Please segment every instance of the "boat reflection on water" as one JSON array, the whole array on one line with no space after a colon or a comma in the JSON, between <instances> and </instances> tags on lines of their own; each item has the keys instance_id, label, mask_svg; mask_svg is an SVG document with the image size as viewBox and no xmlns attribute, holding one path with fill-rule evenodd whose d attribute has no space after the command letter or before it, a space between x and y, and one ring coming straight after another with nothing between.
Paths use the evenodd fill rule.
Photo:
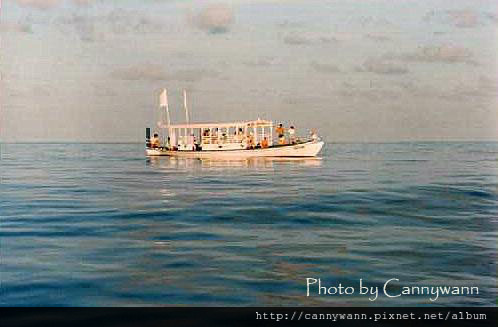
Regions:
<instances>
[{"instance_id":1,"label":"boat reflection on water","mask_svg":"<svg viewBox=\"0 0 498 327\"><path fill-rule=\"evenodd\" d=\"M152 167L163 168L243 168L272 168L277 165L287 165L307 167L320 167L322 164L322 158L316 157L311 158L283 157L268 158L263 157L240 159L232 159L228 160L216 159L202 159L190 158L168 157L148 157L145 162Z\"/></svg>"}]
</instances>

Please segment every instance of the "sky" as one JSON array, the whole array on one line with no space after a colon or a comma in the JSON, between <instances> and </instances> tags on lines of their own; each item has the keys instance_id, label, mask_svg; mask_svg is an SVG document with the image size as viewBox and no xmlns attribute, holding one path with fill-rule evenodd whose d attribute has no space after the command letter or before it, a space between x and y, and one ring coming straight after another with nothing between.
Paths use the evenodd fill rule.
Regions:
<instances>
[{"instance_id":1,"label":"sky","mask_svg":"<svg viewBox=\"0 0 498 327\"><path fill-rule=\"evenodd\" d=\"M2 0L0 13L0 141L8 142L143 142L145 126L154 126L159 116L158 97L161 88L167 88L173 122L183 122L182 90L187 89L191 115L195 121L236 121L263 118L296 126L299 134L305 134L313 127L329 142L466 141L498 141L498 1L484 0L235 0L231 1L117 0Z\"/></svg>"}]
</instances>

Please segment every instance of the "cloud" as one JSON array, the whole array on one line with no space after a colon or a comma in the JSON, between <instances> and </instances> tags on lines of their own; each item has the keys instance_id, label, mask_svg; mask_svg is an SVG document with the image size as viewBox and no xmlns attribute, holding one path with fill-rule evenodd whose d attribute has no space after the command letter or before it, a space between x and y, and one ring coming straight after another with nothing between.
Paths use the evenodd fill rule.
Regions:
<instances>
[{"instance_id":1,"label":"cloud","mask_svg":"<svg viewBox=\"0 0 498 327\"><path fill-rule=\"evenodd\" d=\"M380 33L371 32L364 35L365 38L378 42L392 41L391 37L385 34L381 33Z\"/></svg>"},{"instance_id":2,"label":"cloud","mask_svg":"<svg viewBox=\"0 0 498 327\"><path fill-rule=\"evenodd\" d=\"M425 83L422 81L406 80L393 82L395 87L409 95L417 98L434 99L441 99L449 101L463 102L471 100L476 101L480 100L489 101L496 101L498 98L498 79L482 75L481 75L476 77L470 76L463 77L461 80L448 80L447 82L436 87L433 85Z\"/></svg>"},{"instance_id":3,"label":"cloud","mask_svg":"<svg viewBox=\"0 0 498 327\"><path fill-rule=\"evenodd\" d=\"M103 29L98 29L98 34L95 26L98 22L98 18L86 16L86 15L73 14L70 16L62 17L55 20L54 24L60 28L61 32L67 33L69 28L73 28L75 32L82 41L87 42L93 42L100 39L103 39Z\"/></svg>"},{"instance_id":4,"label":"cloud","mask_svg":"<svg viewBox=\"0 0 498 327\"><path fill-rule=\"evenodd\" d=\"M356 72L368 72L377 74L392 75L396 75L405 74L410 71L405 67L387 60L380 58L369 58L364 62L362 66L356 68Z\"/></svg>"},{"instance_id":5,"label":"cloud","mask_svg":"<svg viewBox=\"0 0 498 327\"><path fill-rule=\"evenodd\" d=\"M195 82L201 79L207 78L211 78L219 76L219 74L215 72L209 70L199 69L187 69L183 70L179 70L175 72L170 75L170 79L173 80L184 82Z\"/></svg>"},{"instance_id":6,"label":"cloud","mask_svg":"<svg viewBox=\"0 0 498 327\"><path fill-rule=\"evenodd\" d=\"M218 73L211 71L200 69L191 69L179 70L171 73L167 73L162 66L154 64L144 64L140 65L137 65L130 67L118 69L112 72L111 73L111 77L118 80L137 81L162 81L166 80L170 81L195 82L201 79L218 76Z\"/></svg>"},{"instance_id":7,"label":"cloud","mask_svg":"<svg viewBox=\"0 0 498 327\"><path fill-rule=\"evenodd\" d=\"M82 41L91 42L96 41L98 37L94 22L93 22L85 16L81 16L75 15L73 18L72 24L74 27L77 33Z\"/></svg>"},{"instance_id":8,"label":"cloud","mask_svg":"<svg viewBox=\"0 0 498 327\"><path fill-rule=\"evenodd\" d=\"M403 91L398 88L394 88L385 82L373 81L369 80L367 84L365 80L354 83L344 81L330 90L332 94L349 99L368 101L385 101L385 99L399 99L403 97Z\"/></svg>"},{"instance_id":9,"label":"cloud","mask_svg":"<svg viewBox=\"0 0 498 327\"><path fill-rule=\"evenodd\" d=\"M16 3L21 6L35 8L35 9L44 10L51 9L59 6L63 4L65 2L62 0L12 0ZM87 6L92 4L95 0L72 0L68 2L75 4L79 6Z\"/></svg>"},{"instance_id":10,"label":"cloud","mask_svg":"<svg viewBox=\"0 0 498 327\"><path fill-rule=\"evenodd\" d=\"M106 85L93 85L93 91L96 96L103 97L110 97L117 96L118 94L115 90L111 88Z\"/></svg>"},{"instance_id":11,"label":"cloud","mask_svg":"<svg viewBox=\"0 0 498 327\"><path fill-rule=\"evenodd\" d=\"M375 28L392 27L392 24L388 19L384 18L380 18L372 16L363 16L358 19L358 23L363 27L368 28L374 27Z\"/></svg>"},{"instance_id":12,"label":"cloud","mask_svg":"<svg viewBox=\"0 0 498 327\"><path fill-rule=\"evenodd\" d=\"M307 33L303 33L293 32L286 35L283 39L283 43L290 45L301 45L320 44L324 44L333 43L351 40L354 37L350 34L346 33L329 33L325 34L321 33L313 33L311 32Z\"/></svg>"},{"instance_id":13,"label":"cloud","mask_svg":"<svg viewBox=\"0 0 498 327\"><path fill-rule=\"evenodd\" d=\"M0 22L0 32L7 32L28 33L32 33L32 30L31 25L27 24L16 23L8 22Z\"/></svg>"},{"instance_id":14,"label":"cloud","mask_svg":"<svg viewBox=\"0 0 498 327\"><path fill-rule=\"evenodd\" d=\"M427 99L430 98L434 99L437 98L441 98L448 91L443 88L446 86L439 87L435 87L429 84L423 83L423 81L412 79L406 79L401 81L394 81L392 86L396 89L404 93L409 96L416 98L423 98Z\"/></svg>"},{"instance_id":15,"label":"cloud","mask_svg":"<svg viewBox=\"0 0 498 327\"><path fill-rule=\"evenodd\" d=\"M495 14L490 13L477 11L473 9L467 8L469 9L454 10L436 11L434 10L427 13L424 17L424 21L431 23L432 22L451 25L458 28L474 28L480 26L484 26L490 23L495 23L497 22Z\"/></svg>"},{"instance_id":16,"label":"cloud","mask_svg":"<svg viewBox=\"0 0 498 327\"><path fill-rule=\"evenodd\" d=\"M277 27L282 28L299 28L303 27L304 23L300 22L292 21L290 21L286 19L286 20L283 21L279 23L277 23Z\"/></svg>"},{"instance_id":17,"label":"cloud","mask_svg":"<svg viewBox=\"0 0 498 327\"><path fill-rule=\"evenodd\" d=\"M217 34L224 33L228 32L234 20L233 12L231 8L225 5L219 4L215 5L211 5L202 9L197 15L193 16L190 15L189 18L194 25L200 29L205 31L211 34Z\"/></svg>"},{"instance_id":18,"label":"cloud","mask_svg":"<svg viewBox=\"0 0 498 327\"><path fill-rule=\"evenodd\" d=\"M104 15L96 16L81 15L76 13L66 16L58 18L54 23L60 27L62 32L66 33L71 26L82 41L91 42L105 40L109 35L116 34L149 33L159 32L163 30L164 26L162 23L151 18L145 13L138 11L132 11L121 9L115 9Z\"/></svg>"},{"instance_id":19,"label":"cloud","mask_svg":"<svg viewBox=\"0 0 498 327\"><path fill-rule=\"evenodd\" d=\"M446 97L456 100L463 100L471 98L477 98L497 100L498 98L498 80L485 76L481 75L477 80L471 81L461 81L457 83L457 84Z\"/></svg>"},{"instance_id":20,"label":"cloud","mask_svg":"<svg viewBox=\"0 0 498 327\"><path fill-rule=\"evenodd\" d=\"M36 9L45 10L55 7L61 4L62 0L15 0L16 3L22 6L36 8Z\"/></svg>"},{"instance_id":21,"label":"cloud","mask_svg":"<svg viewBox=\"0 0 498 327\"><path fill-rule=\"evenodd\" d=\"M338 66L332 64L328 64L320 63L314 61L309 65L316 71L322 73L338 73L342 71L337 67Z\"/></svg>"},{"instance_id":22,"label":"cloud","mask_svg":"<svg viewBox=\"0 0 498 327\"><path fill-rule=\"evenodd\" d=\"M169 77L165 72L161 66L152 64L145 64L126 68L119 69L112 72L111 75L114 79L122 80L135 81L142 80L147 81L151 81L165 80Z\"/></svg>"},{"instance_id":23,"label":"cloud","mask_svg":"<svg viewBox=\"0 0 498 327\"><path fill-rule=\"evenodd\" d=\"M498 24L498 16L496 14L490 13L484 13L484 16L490 21L496 24Z\"/></svg>"},{"instance_id":24,"label":"cloud","mask_svg":"<svg viewBox=\"0 0 498 327\"><path fill-rule=\"evenodd\" d=\"M453 23L456 27L465 28L471 28L476 26L480 24L480 18L476 12L472 10L468 10L453 11L449 11L448 14L451 18L453 22Z\"/></svg>"},{"instance_id":25,"label":"cloud","mask_svg":"<svg viewBox=\"0 0 498 327\"><path fill-rule=\"evenodd\" d=\"M285 36L283 40L285 44L294 45L305 45L313 43L311 39L306 37L303 35L296 34L293 34Z\"/></svg>"},{"instance_id":26,"label":"cloud","mask_svg":"<svg viewBox=\"0 0 498 327\"><path fill-rule=\"evenodd\" d=\"M45 85L37 85L30 90L30 93L36 96L49 97L53 95L53 88L50 87Z\"/></svg>"},{"instance_id":27,"label":"cloud","mask_svg":"<svg viewBox=\"0 0 498 327\"><path fill-rule=\"evenodd\" d=\"M437 46L428 46L422 47L411 53L397 54L387 54L382 58L389 60L395 59L410 62L421 62L444 63L465 63L474 65L478 64L473 59L473 53L469 49L462 47L451 45L441 45Z\"/></svg>"},{"instance_id":28,"label":"cloud","mask_svg":"<svg viewBox=\"0 0 498 327\"><path fill-rule=\"evenodd\" d=\"M273 65L277 64L277 59L274 57L260 57L256 60L244 62L245 65L251 67L264 67Z\"/></svg>"},{"instance_id":29,"label":"cloud","mask_svg":"<svg viewBox=\"0 0 498 327\"><path fill-rule=\"evenodd\" d=\"M162 23L153 19L145 13L138 11L132 11L121 9L115 9L105 16L100 17L99 22L103 24L110 23L111 28L114 33L119 34L132 33L136 32L137 33L161 31L163 26Z\"/></svg>"},{"instance_id":30,"label":"cloud","mask_svg":"<svg viewBox=\"0 0 498 327\"><path fill-rule=\"evenodd\" d=\"M72 0L73 3L79 6L86 6L90 5L95 1L93 0Z\"/></svg>"}]
</instances>

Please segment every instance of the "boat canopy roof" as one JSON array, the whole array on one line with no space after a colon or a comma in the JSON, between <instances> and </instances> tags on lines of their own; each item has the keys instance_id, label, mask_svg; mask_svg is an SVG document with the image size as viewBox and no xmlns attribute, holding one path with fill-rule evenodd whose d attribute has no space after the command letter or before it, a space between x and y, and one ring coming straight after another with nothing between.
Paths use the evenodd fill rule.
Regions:
<instances>
[{"instance_id":1,"label":"boat canopy roof","mask_svg":"<svg viewBox=\"0 0 498 327\"><path fill-rule=\"evenodd\" d=\"M174 124L169 125L162 123L157 124L162 128L181 129L202 129L215 128L246 127L244 126L251 127L273 127L273 122L268 120L264 120L258 119L259 120L247 121L232 122L216 123L217 122L209 123L194 123Z\"/></svg>"}]
</instances>

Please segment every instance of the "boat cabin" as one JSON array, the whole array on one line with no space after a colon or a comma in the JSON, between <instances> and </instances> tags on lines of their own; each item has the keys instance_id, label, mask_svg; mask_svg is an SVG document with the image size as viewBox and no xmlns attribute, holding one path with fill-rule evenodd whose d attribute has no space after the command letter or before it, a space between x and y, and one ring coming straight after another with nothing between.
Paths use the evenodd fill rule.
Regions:
<instances>
[{"instance_id":1,"label":"boat cabin","mask_svg":"<svg viewBox=\"0 0 498 327\"><path fill-rule=\"evenodd\" d=\"M259 120L224 123L197 123L175 124L159 124L159 128L168 129L168 140L167 145L171 150L186 151L206 151L237 150L264 147L266 142L270 148L273 144L273 129L274 125L272 121L257 119ZM262 141L266 138L265 142Z\"/></svg>"}]
</instances>

